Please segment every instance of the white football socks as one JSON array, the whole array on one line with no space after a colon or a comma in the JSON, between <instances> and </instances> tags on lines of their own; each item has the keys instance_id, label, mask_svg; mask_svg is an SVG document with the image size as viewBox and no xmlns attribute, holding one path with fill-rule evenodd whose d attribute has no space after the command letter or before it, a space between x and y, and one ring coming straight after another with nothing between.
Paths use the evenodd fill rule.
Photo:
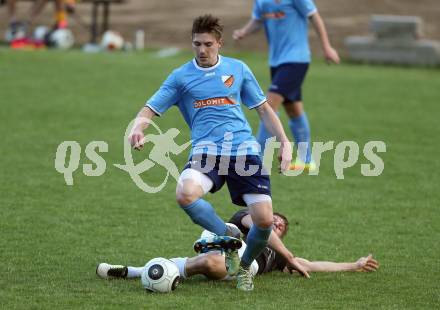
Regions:
<instances>
[{"instance_id":1,"label":"white football socks","mask_svg":"<svg viewBox=\"0 0 440 310\"><path fill-rule=\"evenodd\" d=\"M179 257L177 258L171 258L170 261L174 262L177 266L179 270L180 276L183 279L187 279L187 276L185 272L185 268L186 262L188 259L188 257L183 257L185 258Z\"/></svg>"},{"instance_id":2,"label":"white football socks","mask_svg":"<svg viewBox=\"0 0 440 310\"><path fill-rule=\"evenodd\" d=\"M185 271L185 267L188 257L184 258L180 257L178 258L172 258L169 260L176 264L177 268L178 266L180 276L183 280L187 278ZM140 278L143 270L144 270L144 267L136 267L128 266L127 269L128 269L127 278Z\"/></svg>"},{"instance_id":3,"label":"white football socks","mask_svg":"<svg viewBox=\"0 0 440 310\"><path fill-rule=\"evenodd\" d=\"M135 267L130 266L126 267L128 268L127 278L140 278L144 267Z\"/></svg>"}]
</instances>

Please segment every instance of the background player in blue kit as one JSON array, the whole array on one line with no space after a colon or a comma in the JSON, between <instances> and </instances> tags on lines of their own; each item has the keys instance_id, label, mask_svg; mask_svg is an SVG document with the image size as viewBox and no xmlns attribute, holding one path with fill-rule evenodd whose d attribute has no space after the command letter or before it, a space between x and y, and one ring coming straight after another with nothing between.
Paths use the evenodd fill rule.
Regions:
<instances>
[{"instance_id":1,"label":"background player in blue kit","mask_svg":"<svg viewBox=\"0 0 440 310\"><path fill-rule=\"evenodd\" d=\"M331 46L324 23L319 14L313 0L255 0L251 20L242 28L234 31L233 36L234 40L240 40L248 35L257 31L264 25L266 35L269 45L269 62L271 69L271 75L272 83L268 92L268 102L276 112L283 103L289 119L289 126L296 143L303 143L305 147L300 150L297 161L291 165L290 169L314 169L311 159L311 148L310 129L307 116L303 108L301 87L311 60L308 38L308 20L312 22L321 42L325 58L328 62L339 63L338 53ZM272 136L264 125L260 123L257 139L264 149L266 139Z\"/></svg>"},{"instance_id":2,"label":"background player in blue kit","mask_svg":"<svg viewBox=\"0 0 440 310\"><path fill-rule=\"evenodd\" d=\"M256 110L266 127L281 143L279 158L281 162L281 170L287 170L292 159L292 149L278 118L270 106L250 69L241 61L219 55L219 50L222 45L222 28L218 19L210 15L205 15L194 19L192 31L192 44L195 54L195 58L173 71L158 90L147 102L145 106L139 113L129 138L132 146L136 149L142 148L144 141L144 130L148 127L150 119L156 115L161 115L174 105L178 107L191 130L192 147L189 161L179 179L176 192L177 202L195 223L220 236L235 236L240 230L234 231L233 226L227 226L207 201L200 198L209 192L217 192L226 182L233 202L238 205L248 206L253 223L247 238L247 247L240 262L237 251L227 252L225 262L229 275L237 275L237 288L246 291L253 290L252 276L249 268L252 262L265 247L272 228L273 216L269 176L262 171L262 164L259 154L259 146L243 113L241 105ZM305 276L309 276L302 266L294 260L294 267ZM245 171L252 167L258 169L251 175L245 176ZM244 165L247 169L239 170L240 165Z\"/></svg>"}]
</instances>

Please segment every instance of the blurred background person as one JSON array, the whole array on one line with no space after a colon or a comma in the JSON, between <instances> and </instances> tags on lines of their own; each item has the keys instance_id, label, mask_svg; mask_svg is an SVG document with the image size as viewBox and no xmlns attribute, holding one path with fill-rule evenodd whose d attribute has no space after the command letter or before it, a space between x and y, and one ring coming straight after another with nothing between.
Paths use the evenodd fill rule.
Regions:
<instances>
[{"instance_id":1,"label":"blurred background person","mask_svg":"<svg viewBox=\"0 0 440 310\"><path fill-rule=\"evenodd\" d=\"M5 40L8 42L25 38L30 28L33 24L37 16L41 13L45 6L48 0L35 0L33 6L32 6L28 15L25 19L21 20L17 18L16 9L16 0L7 0L7 10L8 14L9 26L6 32L5 36ZM55 11L53 29L51 30L62 29L67 28L68 24L66 14L66 5L65 0L54 0L54 7ZM69 2L69 7L72 7L72 1Z\"/></svg>"},{"instance_id":2,"label":"blurred background person","mask_svg":"<svg viewBox=\"0 0 440 310\"><path fill-rule=\"evenodd\" d=\"M289 118L289 127L297 145L303 142L305 150L300 149L297 160L291 165L291 169L314 170L315 166L311 157L311 138L309 122L303 107L302 94L302 85L309 67L311 59L311 53L309 48L308 35L309 21L313 24L321 43L326 61L338 64L340 60L338 54L331 44L323 21L313 0L278 1L268 0L254 0L254 4L251 18L245 26L234 31L233 38L238 41L259 30L264 27L269 46L269 61L272 83L267 94L268 101L274 110L278 111L282 104ZM261 146L263 156L266 140L271 137L261 122L256 136Z\"/></svg>"}]
</instances>

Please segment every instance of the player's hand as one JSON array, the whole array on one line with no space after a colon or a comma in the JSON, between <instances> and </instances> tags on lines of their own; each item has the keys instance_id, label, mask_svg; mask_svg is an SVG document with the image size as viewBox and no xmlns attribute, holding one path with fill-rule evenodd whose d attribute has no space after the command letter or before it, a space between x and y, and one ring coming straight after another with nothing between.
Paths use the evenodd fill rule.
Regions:
<instances>
[{"instance_id":1,"label":"player's hand","mask_svg":"<svg viewBox=\"0 0 440 310\"><path fill-rule=\"evenodd\" d=\"M143 148L144 142L144 133L140 130L133 130L130 134L128 138L129 141L132 147L136 150L140 150Z\"/></svg>"},{"instance_id":2,"label":"player's hand","mask_svg":"<svg viewBox=\"0 0 440 310\"><path fill-rule=\"evenodd\" d=\"M370 254L366 257L361 257L356 263L358 267L358 271L368 272L372 272L377 270L379 267L379 263L373 258L372 254Z\"/></svg>"},{"instance_id":3,"label":"player's hand","mask_svg":"<svg viewBox=\"0 0 440 310\"><path fill-rule=\"evenodd\" d=\"M291 258L287 263L287 265L286 266L290 273L294 272L292 271L294 270L298 272L303 276L306 278L310 278L310 276L304 266L295 258Z\"/></svg>"},{"instance_id":4,"label":"player's hand","mask_svg":"<svg viewBox=\"0 0 440 310\"><path fill-rule=\"evenodd\" d=\"M246 34L245 35L245 31L241 29L238 29L233 31L232 38L237 41L238 41L244 38Z\"/></svg>"},{"instance_id":5,"label":"player's hand","mask_svg":"<svg viewBox=\"0 0 440 310\"><path fill-rule=\"evenodd\" d=\"M287 171L288 170L292 160L292 147L291 142L287 141L281 143L281 146L279 150L278 159L280 162L280 168L281 172Z\"/></svg>"},{"instance_id":6,"label":"player's hand","mask_svg":"<svg viewBox=\"0 0 440 310\"><path fill-rule=\"evenodd\" d=\"M324 56L327 63L332 63L339 64L340 62L340 58L337 52L333 47L330 46L324 49Z\"/></svg>"}]
</instances>

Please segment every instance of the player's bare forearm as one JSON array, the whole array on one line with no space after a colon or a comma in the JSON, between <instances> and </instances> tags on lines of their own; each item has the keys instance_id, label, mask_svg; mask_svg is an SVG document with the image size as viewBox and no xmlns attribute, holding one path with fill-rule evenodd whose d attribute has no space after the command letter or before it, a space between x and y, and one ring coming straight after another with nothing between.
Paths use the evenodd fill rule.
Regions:
<instances>
[{"instance_id":1,"label":"player's bare forearm","mask_svg":"<svg viewBox=\"0 0 440 310\"><path fill-rule=\"evenodd\" d=\"M264 104L260 105L257 109L259 116L263 123L265 127L269 132L271 134L276 137L281 144L278 155L278 159L280 162L280 172L284 172L288 170L292 159L292 146L287 137L285 133L281 123L278 117L275 113L271 106L266 102Z\"/></svg>"},{"instance_id":2,"label":"player's bare forearm","mask_svg":"<svg viewBox=\"0 0 440 310\"><path fill-rule=\"evenodd\" d=\"M138 130L143 131L149 126L150 122L151 119L156 115L154 111L151 108L147 107L143 107L139 112L136 117L136 119L133 128L134 129Z\"/></svg>"},{"instance_id":3,"label":"player's bare forearm","mask_svg":"<svg viewBox=\"0 0 440 310\"><path fill-rule=\"evenodd\" d=\"M294 256L286 247L282 241L276 234L273 230L269 237L268 241L268 245L275 251L288 261L295 257Z\"/></svg>"},{"instance_id":4,"label":"player's bare forearm","mask_svg":"<svg viewBox=\"0 0 440 310\"><path fill-rule=\"evenodd\" d=\"M326 28L323 20L318 12L315 12L310 18L316 32L317 33L321 43L321 45L323 49L326 60L335 63L339 63L340 61L339 56L335 49L332 46L330 42Z\"/></svg>"},{"instance_id":5,"label":"player's bare forearm","mask_svg":"<svg viewBox=\"0 0 440 310\"><path fill-rule=\"evenodd\" d=\"M254 19L250 19L246 25L241 28L234 31L233 34L233 39L236 40L240 40L244 38L249 35L259 31L261 29L262 25L261 21Z\"/></svg>"},{"instance_id":6,"label":"player's bare forearm","mask_svg":"<svg viewBox=\"0 0 440 310\"><path fill-rule=\"evenodd\" d=\"M143 138L144 140L144 130L147 129L150 123L151 119L155 116L155 112L151 108L147 107L143 107L138 114L133 125L132 129L128 138L133 148L137 150L142 149L144 143Z\"/></svg>"},{"instance_id":7,"label":"player's bare forearm","mask_svg":"<svg viewBox=\"0 0 440 310\"><path fill-rule=\"evenodd\" d=\"M323 48L331 46L328 36L326 28L322 19L319 13L317 12L310 17L315 30L320 40L321 44Z\"/></svg>"},{"instance_id":8,"label":"player's bare forearm","mask_svg":"<svg viewBox=\"0 0 440 310\"><path fill-rule=\"evenodd\" d=\"M310 272L333 272L352 271L356 271L358 268L356 264L357 263L341 263L322 261L312 261L312 262L302 258L300 258L298 256L297 260Z\"/></svg>"},{"instance_id":9,"label":"player's bare forearm","mask_svg":"<svg viewBox=\"0 0 440 310\"><path fill-rule=\"evenodd\" d=\"M287 264L287 270L293 271L294 270L298 272L304 276L304 277L308 278L311 276L307 273L309 272L304 265L300 263L297 259L286 247L282 241L277 234L272 231L269 237L268 245L286 260Z\"/></svg>"},{"instance_id":10,"label":"player's bare forearm","mask_svg":"<svg viewBox=\"0 0 440 310\"><path fill-rule=\"evenodd\" d=\"M360 271L369 272L376 271L379 267L379 263L375 260L371 254L365 257L362 257L355 262L342 262L316 261L308 261L307 259L296 257L297 261L309 272L349 272Z\"/></svg>"},{"instance_id":11,"label":"player's bare forearm","mask_svg":"<svg viewBox=\"0 0 440 310\"><path fill-rule=\"evenodd\" d=\"M256 19L250 19L248 22L242 29L244 32L246 36L257 32L262 28L262 22Z\"/></svg>"},{"instance_id":12,"label":"player's bare forearm","mask_svg":"<svg viewBox=\"0 0 440 310\"><path fill-rule=\"evenodd\" d=\"M261 120L266 128L269 132L271 134L276 137L277 141L284 143L289 141L285 133L281 123L277 115L276 114L267 102L261 105L256 109L258 113Z\"/></svg>"}]
</instances>

